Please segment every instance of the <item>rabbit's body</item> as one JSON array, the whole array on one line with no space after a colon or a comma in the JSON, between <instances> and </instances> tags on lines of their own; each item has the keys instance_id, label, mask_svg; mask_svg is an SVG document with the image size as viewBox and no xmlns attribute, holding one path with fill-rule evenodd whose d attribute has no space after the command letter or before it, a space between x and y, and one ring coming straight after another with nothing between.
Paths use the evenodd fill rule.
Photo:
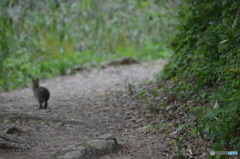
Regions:
<instances>
[{"instance_id":1,"label":"rabbit's body","mask_svg":"<svg viewBox=\"0 0 240 159\"><path fill-rule=\"evenodd\" d=\"M34 79L32 80L33 84L33 89L35 98L38 100L40 106L38 107L41 108L42 108L42 103L45 103L43 108L47 108L47 103L50 96L50 93L48 89L44 87L39 87L39 81L38 79L34 80Z\"/></svg>"}]
</instances>

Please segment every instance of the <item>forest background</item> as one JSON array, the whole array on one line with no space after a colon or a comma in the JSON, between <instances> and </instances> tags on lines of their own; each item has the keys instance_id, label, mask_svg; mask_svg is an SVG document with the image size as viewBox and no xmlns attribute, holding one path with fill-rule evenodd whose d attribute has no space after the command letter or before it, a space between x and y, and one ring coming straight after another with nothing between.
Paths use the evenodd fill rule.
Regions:
<instances>
[{"instance_id":1,"label":"forest background","mask_svg":"<svg viewBox=\"0 0 240 159\"><path fill-rule=\"evenodd\" d=\"M42 79L51 78L58 75L65 75L74 72L74 67L89 63L96 66L102 61L114 59L121 57L133 57L145 61L161 58L169 59L169 63L157 77L159 84L159 88L164 86L164 82L171 82L171 87L164 88L165 93L172 99L180 100L184 108L186 102L190 100L195 103L195 107L188 109L190 116L196 116L195 125L191 129L190 135L212 142L212 150L240 150L240 109L239 105L240 97L240 68L239 64L240 54L240 1L213 1L207 0L159 1L153 0L145 1L137 0L115 1L111 0L97 1L92 0L74 1L54 0L50 1L10 0L1 0L0 6L0 91L8 90L30 85L31 78L37 77Z\"/></svg>"}]
</instances>

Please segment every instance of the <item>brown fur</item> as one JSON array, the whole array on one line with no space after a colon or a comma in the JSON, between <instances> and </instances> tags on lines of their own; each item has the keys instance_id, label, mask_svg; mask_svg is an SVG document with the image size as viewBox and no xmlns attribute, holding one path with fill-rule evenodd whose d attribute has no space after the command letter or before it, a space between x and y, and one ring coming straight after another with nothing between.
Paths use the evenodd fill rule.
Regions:
<instances>
[{"instance_id":1,"label":"brown fur","mask_svg":"<svg viewBox=\"0 0 240 159\"><path fill-rule=\"evenodd\" d=\"M33 80L35 79L32 79L33 87L34 95L35 97L38 101L40 106L39 105L39 109L42 108L42 104L43 102L45 103L43 108L47 108L48 103L47 105L47 103L50 96L50 93L48 89L44 87L40 87L39 84L39 79Z\"/></svg>"}]
</instances>

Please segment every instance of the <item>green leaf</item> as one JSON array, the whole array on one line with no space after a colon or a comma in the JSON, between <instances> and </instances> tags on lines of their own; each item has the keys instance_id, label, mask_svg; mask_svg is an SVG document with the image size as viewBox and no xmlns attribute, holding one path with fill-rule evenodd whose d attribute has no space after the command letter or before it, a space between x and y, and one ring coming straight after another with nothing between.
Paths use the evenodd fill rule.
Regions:
<instances>
[{"instance_id":1,"label":"green leaf","mask_svg":"<svg viewBox=\"0 0 240 159\"><path fill-rule=\"evenodd\" d=\"M240 69L231 69L229 70L224 70L224 72L229 72L237 74L240 74Z\"/></svg>"}]
</instances>

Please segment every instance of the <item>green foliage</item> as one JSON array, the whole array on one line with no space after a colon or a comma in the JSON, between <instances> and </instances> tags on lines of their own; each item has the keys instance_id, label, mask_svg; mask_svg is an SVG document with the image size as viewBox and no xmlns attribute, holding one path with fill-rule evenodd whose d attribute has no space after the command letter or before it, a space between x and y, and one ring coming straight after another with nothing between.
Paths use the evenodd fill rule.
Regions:
<instances>
[{"instance_id":1,"label":"green foliage","mask_svg":"<svg viewBox=\"0 0 240 159\"><path fill-rule=\"evenodd\" d=\"M67 69L73 69L76 64L79 65L89 62L94 62L99 63L100 61L113 59L118 57L127 56L138 58L142 60L150 60L169 56L167 48L162 45L168 35L166 31L173 31L167 26L172 20L167 23L168 14L167 16L164 3L155 1L128 0L124 1L118 0L104 0L100 1L90 0L73 1L55 0L46 0L38 1L24 0L20 1L12 0L1 0L0 3L0 66L0 90L10 89L28 84L30 78L36 76L40 78L48 78L56 75L65 74Z\"/></svg>"},{"instance_id":2,"label":"green foliage","mask_svg":"<svg viewBox=\"0 0 240 159\"><path fill-rule=\"evenodd\" d=\"M217 150L240 150L240 139L239 135L240 131L239 121L240 111L239 103L240 99L240 78L239 74L240 64L239 60L240 56L240 1L231 1L225 0L221 1L203 0L187 0L180 6L179 19L180 23L176 28L180 31L172 39L170 45L174 52L174 55L169 64L164 68L163 79L172 81L173 85L170 89L166 89L167 93L175 98L183 101L190 100L200 103L205 107L197 107L190 110L196 113L197 118L195 127L203 139L209 139L213 142L212 149ZM207 137L203 134L207 134Z\"/></svg>"}]
</instances>

